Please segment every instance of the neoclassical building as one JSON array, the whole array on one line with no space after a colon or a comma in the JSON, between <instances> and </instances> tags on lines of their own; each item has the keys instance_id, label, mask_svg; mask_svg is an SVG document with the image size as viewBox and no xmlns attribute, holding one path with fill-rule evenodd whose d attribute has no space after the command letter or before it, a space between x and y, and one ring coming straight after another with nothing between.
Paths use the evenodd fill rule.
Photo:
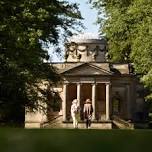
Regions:
<instances>
[{"instance_id":1,"label":"neoclassical building","mask_svg":"<svg viewBox=\"0 0 152 152\"><path fill-rule=\"evenodd\" d=\"M83 106L86 99L91 99L94 110L92 120L92 128L97 128L102 129L104 128L109 129L113 128L113 125L115 116L126 122L129 121L133 121L137 113L143 112L144 99L138 96L138 92L143 89L134 75L131 70L130 64L124 63L109 63L106 57L107 56L106 41L103 39L95 39L83 37L78 37L72 40L65 44L65 62L57 63L52 63L57 69L61 76L62 76L63 82L57 86L54 86L54 91L58 93L61 99L61 103L60 111L58 112L52 110L48 111L49 116L40 111L35 113L26 113L25 118L25 128L38 127L46 127L50 128L55 127L59 128L62 127L72 127L72 123L71 119L70 110L71 104L73 99L78 99L81 108L80 113L79 128L85 128L83 116Z\"/></svg>"}]
</instances>

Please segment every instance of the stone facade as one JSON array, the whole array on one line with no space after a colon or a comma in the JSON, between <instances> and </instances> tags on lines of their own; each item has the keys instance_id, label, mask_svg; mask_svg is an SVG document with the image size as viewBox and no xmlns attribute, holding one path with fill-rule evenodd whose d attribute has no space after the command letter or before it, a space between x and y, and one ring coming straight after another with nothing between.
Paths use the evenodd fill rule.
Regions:
<instances>
[{"instance_id":1,"label":"stone facade","mask_svg":"<svg viewBox=\"0 0 152 152\"><path fill-rule=\"evenodd\" d=\"M62 100L62 105L59 113L51 112L53 117L52 120L58 124L56 127L71 127L71 122L70 107L73 99L77 98L79 102L81 109L83 108L84 101L88 98L92 99L93 110L94 108L92 128L101 129L111 129L113 116L117 116L122 119L127 121L129 120L133 120L135 113L142 109L143 103L142 99L137 96L137 91L141 89L139 84L135 76L131 73L130 68L130 64L117 63L111 63L107 62L106 57L107 52L106 47L106 43L104 39L77 39L66 44L65 63L52 63L57 69L63 78L63 82L58 86L54 86L54 90L59 93ZM25 127L41 127L47 126L51 127L51 121L44 125L47 118L43 119L43 114L39 113L31 116L31 113L26 113L25 122ZM84 119L83 118L82 110L80 112L80 128L83 128ZM29 119L36 123L30 123Z\"/></svg>"}]
</instances>

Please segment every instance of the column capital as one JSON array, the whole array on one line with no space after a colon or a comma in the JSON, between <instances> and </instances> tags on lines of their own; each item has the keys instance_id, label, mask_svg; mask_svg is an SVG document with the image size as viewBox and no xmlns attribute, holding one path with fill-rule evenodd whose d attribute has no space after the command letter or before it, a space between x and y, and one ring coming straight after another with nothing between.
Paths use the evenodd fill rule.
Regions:
<instances>
[{"instance_id":1,"label":"column capital","mask_svg":"<svg viewBox=\"0 0 152 152\"><path fill-rule=\"evenodd\" d=\"M82 83L80 82L76 82L77 85L82 85Z\"/></svg>"},{"instance_id":2,"label":"column capital","mask_svg":"<svg viewBox=\"0 0 152 152\"><path fill-rule=\"evenodd\" d=\"M111 86L113 84L110 82L106 82L105 84L107 87L107 85Z\"/></svg>"},{"instance_id":3,"label":"column capital","mask_svg":"<svg viewBox=\"0 0 152 152\"><path fill-rule=\"evenodd\" d=\"M91 85L98 85L96 84L98 83L95 82L91 83Z\"/></svg>"},{"instance_id":4,"label":"column capital","mask_svg":"<svg viewBox=\"0 0 152 152\"><path fill-rule=\"evenodd\" d=\"M69 85L69 82L64 82L63 85Z\"/></svg>"}]
</instances>

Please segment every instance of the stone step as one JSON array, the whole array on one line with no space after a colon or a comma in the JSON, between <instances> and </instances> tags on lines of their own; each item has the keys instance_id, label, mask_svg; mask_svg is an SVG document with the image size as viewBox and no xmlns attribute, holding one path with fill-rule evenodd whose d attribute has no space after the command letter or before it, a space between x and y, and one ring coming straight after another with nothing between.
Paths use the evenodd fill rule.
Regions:
<instances>
[{"instance_id":1,"label":"stone step","mask_svg":"<svg viewBox=\"0 0 152 152\"><path fill-rule=\"evenodd\" d=\"M70 122L68 121L64 122L62 121L62 117L60 117L58 118L53 121L46 123L48 124L43 125L43 128L64 128L71 129L73 128L73 124L71 120ZM101 122L93 121L91 125L91 128L94 129L112 129L112 121L103 121ZM85 129L86 127L86 125L84 121L82 121L78 123L78 128L81 129Z\"/></svg>"},{"instance_id":2,"label":"stone step","mask_svg":"<svg viewBox=\"0 0 152 152\"><path fill-rule=\"evenodd\" d=\"M115 126L116 127L119 129L134 129L134 124L125 120L120 118L121 117L115 116L113 116L113 123Z\"/></svg>"}]
</instances>

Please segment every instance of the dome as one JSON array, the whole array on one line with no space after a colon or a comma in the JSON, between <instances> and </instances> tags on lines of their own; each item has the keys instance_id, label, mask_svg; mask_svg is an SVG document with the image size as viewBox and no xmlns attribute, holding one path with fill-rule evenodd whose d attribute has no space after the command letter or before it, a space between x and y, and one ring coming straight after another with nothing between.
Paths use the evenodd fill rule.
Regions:
<instances>
[{"instance_id":1,"label":"dome","mask_svg":"<svg viewBox=\"0 0 152 152\"><path fill-rule=\"evenodd\" d=\"M72 36L68 42L65 46L66 46L66 50L65 55L66 62L103 62L105 61L106 47L106 42L104 38L101 39L97 34L91 33L83 33L85 34L81 34Z\"/></svg>"},{"instance_id":2,"label":"dome","mask_svg":"<svg viewBox=\"0 0 152 152\"><path fill-rule=\"evenodd\" d=\"M83 33L81 34L72 36L69 41L69 42L82 43L97 43L101 44L102 42L102 44L106 42L105 41L103 38L101 39L98 34L94 33Z\"/></svg>"}]
</instances>

